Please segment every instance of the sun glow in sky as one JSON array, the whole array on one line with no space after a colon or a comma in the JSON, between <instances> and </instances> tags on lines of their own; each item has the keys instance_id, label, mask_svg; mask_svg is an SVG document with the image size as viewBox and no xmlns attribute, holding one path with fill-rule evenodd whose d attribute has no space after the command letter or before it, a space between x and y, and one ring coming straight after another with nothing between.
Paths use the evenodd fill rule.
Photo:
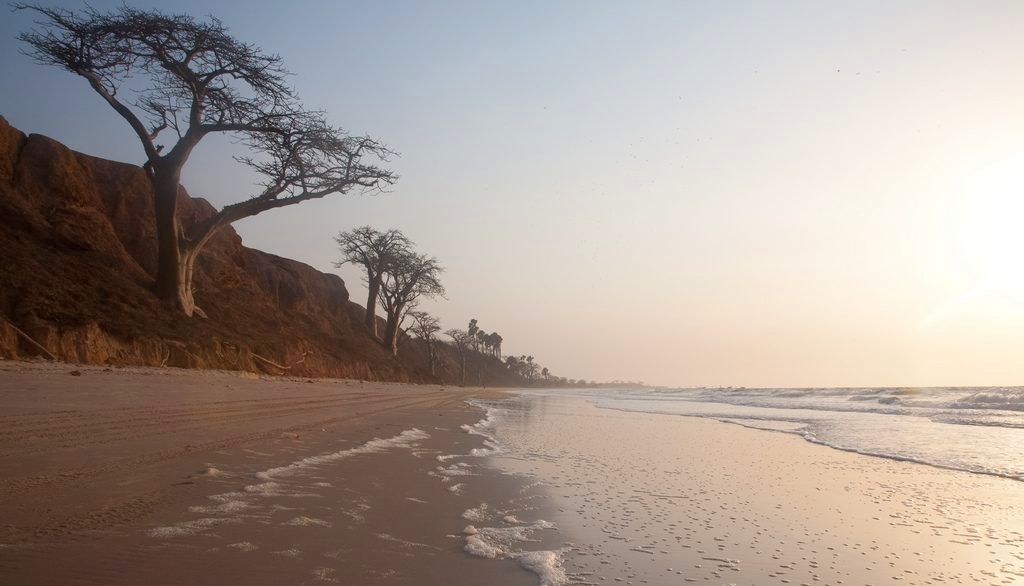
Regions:
<instances>
[{"instance_id":1,"label":"sun glow in sky","mask_svg":"<svg viewBox=\"0 0 1024 586\"><path fill-rule=\"evenodd\" d=\"M304 100L354 132L371 132L403 153L393 166L402 177L392 194L371 199L339 198L285 209L237 224L246 244L333 271L333 233L363 224L400 228L446 265L449 300L427 305L448 327L463 326L472 317L504 337L508 352L531 354L557 374L596 379L638 379L657 384L775 386L1024 384L1024 55L1024 2L580 2L455 3L323 2L294 6L184 2L162 8L220 16L239 37L282 55ZM77 78L35 65L17 53L16 32L29 24L24 14L0 22L0 66L9 81L0 94L0 113L24 131L44 133L91 154L135 162L142 158L129 130ZM185 175L186 187L220 205L245 197L252 180L231 163L232 142L212 140L202 144ZM355 271L341 270L356 301L365 294Z\"/></svg>"},{"instance_id":2,"label":"sun glow in sky","mask_svg":"<svg viewBox=\"0 0 1024 586\"><path fill-rule=\"evenodd\" d=\"M950 228L948 240L950 265L967 276L963 292L936 306L921 326L929 328L950 320L984 316L996 322L1019 323L1024 295L1024 271L1020 270L1021 256L1024 249L1024 151L1007 151L979 161L966 170L960 188L942 211L947 216L944 220Z\"/></svg>"},{"instance_id":3,"label":"sun glow in sky","mask_svg":"<svg viewBox=\"0 0 1024 586\"><path fill-rule=\"evenodd\" d=\"M968 171L959 197L955 200L952 211L955 216L955 236L960 262L978 272L979 286L994 289L1008 289L1018 295L1024 287L1024 271L1020 270L1024 243L1024 151L1012 151L998 154L981 162L977 167Z\"/></svg>"}]
</instances>

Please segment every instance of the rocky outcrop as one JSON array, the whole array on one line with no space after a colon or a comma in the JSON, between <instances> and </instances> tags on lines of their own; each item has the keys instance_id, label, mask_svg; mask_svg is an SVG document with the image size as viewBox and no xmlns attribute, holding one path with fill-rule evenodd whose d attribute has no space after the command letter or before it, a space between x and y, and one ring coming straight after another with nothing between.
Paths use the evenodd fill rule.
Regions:
<instances>
[{"instance_id":1,"label":"rocky outcrop","mask_svg":"<svg viewBox=\"0 0 1024 586\"><path fill-rule=\"evenodd\" d=\"M156 248L152 190L143 170L137 166L100 159L75 152L46 136L23 134L0 117L0 308L0 355L11 359L44 354L15 329L22 331L60 359L84 363L150 365L237 369L289 374L396 380L424 380L424 365L415 364L416 351L404 362L394 359L356 325L363 309L351 303L344 282L336 275L321 273L308 265L245 247L234 229L224 229L210 241L196 264L196 299L210 319L186 319L162 309L150 292L156 267ZM215 211L206 200L191 197L182 189L179 198L184 222L203 218Z\"/></svg>"}]
</instances>

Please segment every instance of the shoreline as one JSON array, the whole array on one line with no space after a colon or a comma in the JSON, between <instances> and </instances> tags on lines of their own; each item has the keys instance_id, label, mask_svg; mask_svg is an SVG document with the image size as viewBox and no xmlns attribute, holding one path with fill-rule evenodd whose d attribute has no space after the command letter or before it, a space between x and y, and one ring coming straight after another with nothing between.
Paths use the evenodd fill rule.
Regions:
<instances>
[{"instance_id":1,"label":"shoreline","mask_svg":"<svg viewBox=\"0 0 1024 586\"><path fill-rule=\"evenodd\" d=\"M509 394L506 390L251 376L207 371L0 363L0 508L0 582L14 584L493 584L497 586L615 582L856 583L965 581L1024 572L1023 493L1015 480L842 450L785 433L694 415L641 412L598 407L587 398L545 393Z\"/></svg>"},{"instance_id":2,"label":"shoreline","mask_svg":"<svg viewBox=\"0 0 1024 586\"><path fill-rule=\"evenodd\" d=\"M848 584L1014 583L1024 572L1024 492L1016 480L837 450L790 434L770 433L705 417L600 408L579 397L527 395L506 419L498 439L515 448L496 458L506 470L550 480L548 493L558 512L551 519L575 542L563 565L568 575L588 575L596 582L782 584Z\"/></svg>"},{"instance_id":3,"label":"shoreline","mask_svg":"<svg viewBox=\"0 0 1024 586\"><path fill-rule=\"evenodd\" d=\"M477 559L466 553L465 512L485 502L494 507L536 495L525 479L507 476L467 455L484 446L484 437L463 431L485 416L466 400L502 396L501 390L322 379L254 377L222 372L15 363L0 361L0 424L0 505L5 512L0 531L0 579L8 584L275 583L488 583L513 586L536 584L537 578L514 560Z\"/></svg>"},{"instance_id":4,"label":"shoreline","mask_svg":"<svg viewBox=\"0 0 1024 586\"><path fill-rule=\"evenodd\" d=\"M671 411L637 409L594 403L598 408L626 413L647 413L653 415L665 415L715 421L744 428L796 436L807 443L851 454L926 466L949 471L962 472L1012 480L1016 482L1024 482L1024 474L981 467L942 462L922 456L906 455L880 449L867 449L844 445L820 437L810 430L811 422L798 418L788 419L784 416L773 417L767 416L703 414ZM835 411L841 413L867 414L898 417L902 413L894 413L859 411ZM958 421L954 424L965 425L969 429L973 427L988 428L996 428L1001 426L991 424L973 423L964 423ZM763 424L767 422L794 424L795 428L774 427ZM772 409L814 410L800 407L785 408L776 406ZM714 401L702 402L696 404L719 405ZM732 406L728 403L720 403L724 406ZM1016 427L1007 426L1010 430ZM823 412L831 411L825 408Z\"/></svg>"},{"instance_id":5,"label":"shoreline","mask_svg":"<svg viewBox=\"0 0 1024 586\"><path fill-rule=\"evenodd\" d=\"M663 415L675 417L682 417L715 422L730 425L734 425L744 429L776 433L799 438L810 444L851 454L909 464L924 466L941 470L997 478L1017 482L1024 482L1024 477L983 470L970 470L941 464L918 459L880 452L874 452L839 446L815 438L797 430L793 431L760 427L722 418L689 414L647 411L643 412L607 407L598 407L603 409L618 410L629 413L646 413L654 415Z\"/></svg>"}]
</instances>

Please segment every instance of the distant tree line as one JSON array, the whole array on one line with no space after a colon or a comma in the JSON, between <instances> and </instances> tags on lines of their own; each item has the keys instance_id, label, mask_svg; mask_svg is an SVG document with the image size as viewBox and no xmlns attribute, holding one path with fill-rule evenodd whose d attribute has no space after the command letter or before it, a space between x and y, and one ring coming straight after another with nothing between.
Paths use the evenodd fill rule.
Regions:
<instances>
[{"instance_id":1,"label":"distant tree line","mask_svg":"<svg viewBox=\"0 0 1024 586\"><path fill-rule=\"evenodd\" d=\"M466 381L466 358L468 353L474 353L494 359L511 373L531 384L559 385L568 384L569 379L553 375L547 367L542 367L535 361L533 356L506 356L502 362L502 336L496 332L487 333L479 327L478 320L474 318L469 321L466 329L450 329L445 332L458 352L461 364L461 379L464 385Z\"/></svg>"},{"instance_id":2,"label":"distant tree line","mask_svg":"<svg viewBox=\"0 0 1024 586\"><path fill-rule=\"evenodd\" d=\"M417 251L414 242L399 229L378 230L370 226L364 226L341 232L335 237L340 256L335 266L353 265L360 269L367 289L364 323L367 332L397 357L404 334L410 334L421 340L425 350L431 376L436 376L439 357L437 335L443 330L439 319L418 308L422 300L444 297L445 291L440 278L444 270L437 259ZM556 376L536 362L533 356L503 356L503 337L495 331L485 332L474 317L465 329L451 328L443 331L458 359L460 382L465 385L469 374L467 368L470 356L488 359L529 384L574 384L581 382ZM476 373L477 384L483 384L484 362L476 360ZM377 313L378 306L385 313L384 330L380 331Z\"/></svg>"}]
</instances>

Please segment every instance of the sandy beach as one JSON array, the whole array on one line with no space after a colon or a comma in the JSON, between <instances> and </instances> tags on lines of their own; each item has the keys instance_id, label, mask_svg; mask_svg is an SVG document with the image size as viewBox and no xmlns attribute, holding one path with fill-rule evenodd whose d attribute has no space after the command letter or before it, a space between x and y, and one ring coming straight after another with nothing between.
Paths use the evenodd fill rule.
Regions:
<instances>
[{"instance_id":1,"label":"sandy beach","mask_svg":"<svg viewBox=\"0 0 1024 586\"><path fill-rule=\"evenodd\" d=\"M463 553L463 513L474 501L521 497L518 481L475 469L470 483L438 473L437 455L468 453L483 441L459 428L481 420L481 413L465 404L466 397L493 396L493 391L344 381L246 377L233 373L183 371L174 369L120 369L0 362L0 509L0 582L7 584L179 584L454 583L533 584L536 578L514 563L475 559ZM351 456L321 462L315 478L305 477L303 492L283 488L291 479L280 468L318 468L306 458L350 452ZM259 478L276 468L282 477L275 486ZM386 441L406 433L413 441ZM386 440L382 445L365 447L376 438Z\"/></svg>"},{"instance_id":2,"label":"sandy beach","mask_svg":"<svg viewBox=\"0 0 1024 586\"><path fill-rule=\"evenodd\" d=\"M0 453L0 582L7 584L494 584L498 585L627 584L1012 584L1024 579L1024 485L1020 481L847 452L811 443L798 436L694 417L601 408L592 397L557 391L508 392L333 380L270 378L168 369L115 369L0 362L0 397L3 407Z\"/></svg>"},{"instance_id":3,"label":"sandy beach","mask_svg":"<svg viewBox=\"0 0 1024 586\"><path fill-rule=\"evenodd\" d=\"M966 2L333 2L305 3L97 2L10 3L0 25L0 380L0 586L322 586L882 586L1024 586L1024 171L1024 1Z\"/></svg>"}]
</instances>

